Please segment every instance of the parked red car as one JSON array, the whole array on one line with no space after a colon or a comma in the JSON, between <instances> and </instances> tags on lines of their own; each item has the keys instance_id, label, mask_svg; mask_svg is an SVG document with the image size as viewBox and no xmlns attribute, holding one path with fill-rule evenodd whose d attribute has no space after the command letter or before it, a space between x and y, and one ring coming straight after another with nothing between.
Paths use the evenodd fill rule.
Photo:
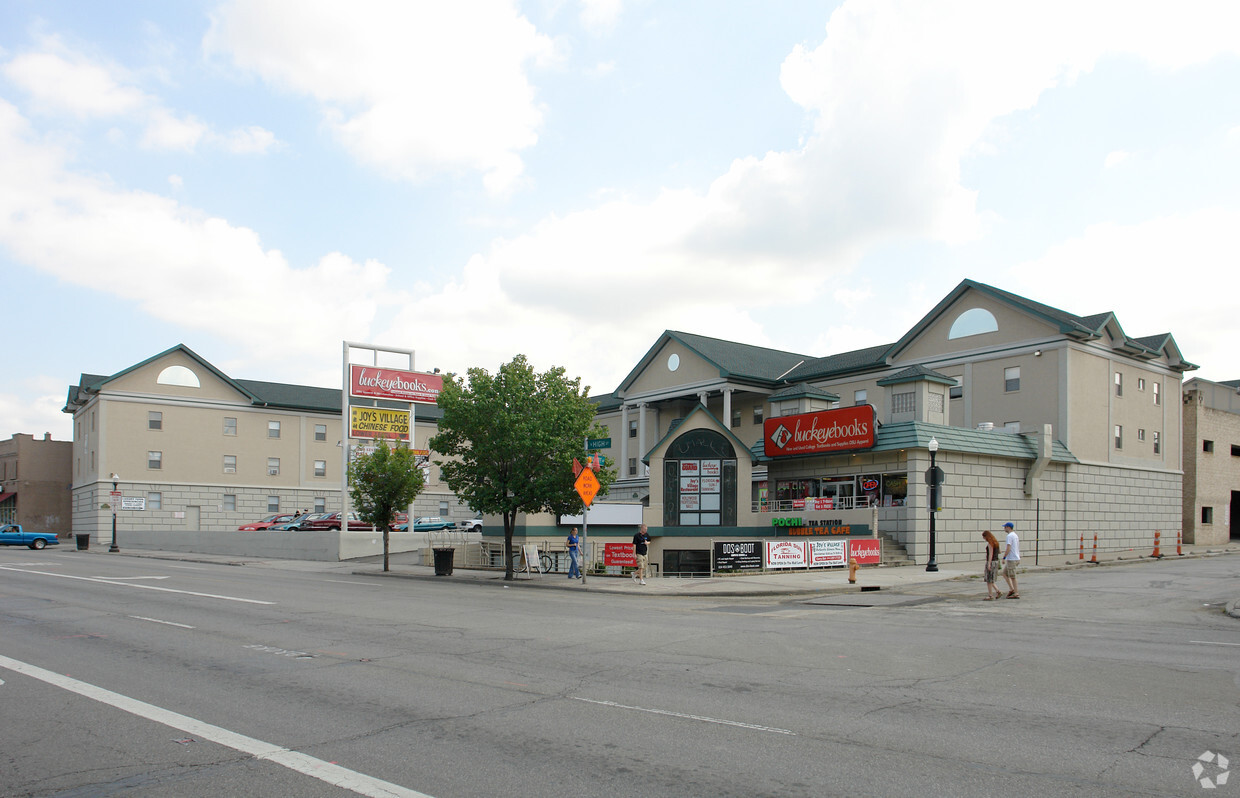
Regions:
<instances>
[{"instance_id":1,"label":"parked red car","mask_svg":"<svg viewBox=\"0 0 1240 798\"><path fill-rule=\"evenodd\" d=\"M305 530L339 530L341 526L340 519L341 515L339 511L312 519L299 528ZM368 531L374 529L371 525L362 521L357 513L351 512L349 516L349 530Z\"/></svg>"},{"instance_id":2,"label":"parked red car","mask_svg":"<svg viewBox=\"0 0 1240 798\"><path fill-rule=\"evenodd\" d=\"M291 513L273 514L259 521L249 523L243 525L238 528L239 531L251 531L266 530L277 524L283 524L292 521L295 516Z\"/></svg>"}]
</instances>

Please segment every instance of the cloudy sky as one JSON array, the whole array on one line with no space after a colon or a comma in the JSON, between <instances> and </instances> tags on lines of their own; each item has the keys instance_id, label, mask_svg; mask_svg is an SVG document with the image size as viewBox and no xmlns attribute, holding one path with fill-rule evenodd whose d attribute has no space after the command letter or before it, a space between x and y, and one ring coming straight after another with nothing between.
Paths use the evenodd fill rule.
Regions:
<instances>
[{"instance_id":1,"label":"cloudy sky","mask_svg":"<svg viewBox=\"0 0 1240 798\"><path fill-rule=\"evenodd\" d=\"M1081 315L1112 311L1132 337L1171 332L1204 379L1240 379L1240 5L1235 2L1045 2L594 0L127 2L8 0L0 4L0 256L7 339L0 351L0 438L20 431L72 439L64 398L81 373L111 374L182 342L233 377L339 387L342 339L415 349L418 370L494 367L523 352L541 369L560 364L599 393L611 390L666 328L822 356L896 340L964 277L980 280Z\"/></svg>"}]
</instances>

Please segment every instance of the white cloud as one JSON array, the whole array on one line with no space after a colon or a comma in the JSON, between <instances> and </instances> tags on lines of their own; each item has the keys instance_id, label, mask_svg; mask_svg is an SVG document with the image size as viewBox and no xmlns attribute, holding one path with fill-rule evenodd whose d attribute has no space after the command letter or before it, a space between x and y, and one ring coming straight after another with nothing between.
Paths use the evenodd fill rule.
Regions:
<instances>
[{"instance_id":1,"label":"white cloud","mask_svg":"<svg viewBox=\"0 0 1240 798\"><path fill-rule=\"evenodd\" d=\"M67 441L72 439L71 417L61 412L66 399L66 384L64 379L45 375L38 375L30 377L6 380L6 390L0 391L0 416L8 426L4 438L15 432L25 432L41 439L45 433L51 433L53 440Z\"/></svg>"},{"instance_id":2,"label":"white cloud","mask_svg":"<svg viewBox=\"0 0 1240 798\"><path fill-rule=\"evenodd\" d=\"M1125 151L1119 150L1108 153L1104 161L1104 167L1108 169L1117 166L1130 158L1131 154Z\"/></svg>"},{"instance_id":3,"label":"white cloud","mask_svg":"<svg viewBox=\"0 0 1240 798\"><path fill-rule=\"evenodd\" d=\"M133 85L134 77L129 71L115 63L91 60L82 54L73 52L56 37L45 37L39 41L41 50L19 54L0 67L4 76L28 95L30 107L38 114L68 116L82 120L97 119L131 120L141 127L140 145L148 149L193 152L204 139L235 153L263 153L275 145L275 135L255 125L226 134L215 133L209 125L188 114L181 114L165 107L158 98ZM124 138L114 129L112 138L119 142Z\"/></svg>"},{"instance_id":4,"label":"white cloud","mask_svg":"<svg viewBox=\"0 0 1240 798\"><path fill-rule=\"evenodd\" d=\"M526 73L527 66L552 58L554 45L506 0L460 3L355 2L345 6L325 0L299 3L296 15L282 2L227 2L212 14L212 24L203 44L208 53L228 56L238 67L258 73L265 81L319 101L327 124L355 159L400 179L419 180L438 172L481 171L487 190L498 195L514 189L525 167L518 153L536 143L543 116Z\"/></svg>"},{"instance_id":5,"label":"white cloud","mask_svg":"<svg viewBox=\"0 0 1240 798\"><path fill-rule=\"evenodd\" d=\"M624 0L581 0L580 20L584 28L593 31L605 31L611 29L616 23L623 9Z\"/></svg>"},{"instance_id":6,"label":"white cloud","mask_svg":"<svg viewBox=\"0 0 1240 798\"><path fill-rule=\"evenodd\" d=\"M122 190L105 181L66 171L66 154L41 142L14 107L0 100L0 242L19 260L69 283L131 299L149 316L230 339L252 359L283 363L303 358L316 359L344 339L366 340L379 307L401 303L404 297L388 283L388 268L374 261L359 263L339 253L329 253L307 268L294 268L279 251L265 249L256 233L147 192ZM286 314L271 312L274 303L296 297L298 311L317 321L299 326L291 337Z\"/></svg>"},{"instance_id":7,"label":"white cloud","mask_svg":"<svg viewBox=\"0 0 1240 798\"><path fill-rule=\"evenodd\" d=\"M1185 359L1202 367L1199 375L1212 380L1240 379L1240 374L1219 373L1218 364L1234 362L1234 342L1240 339L1240 315L1235 313L1234 289L1240 285L1240 209L1211 208L1126 225L1107 223L1090 226L1082 234L1048 250L1044 256L1013 268L1002 287L1082 316L1113 311L1127 335L1138 338L1171 332ZM1073 300L1063 292L1070 285Z\"/></svg>"}]
</instances>

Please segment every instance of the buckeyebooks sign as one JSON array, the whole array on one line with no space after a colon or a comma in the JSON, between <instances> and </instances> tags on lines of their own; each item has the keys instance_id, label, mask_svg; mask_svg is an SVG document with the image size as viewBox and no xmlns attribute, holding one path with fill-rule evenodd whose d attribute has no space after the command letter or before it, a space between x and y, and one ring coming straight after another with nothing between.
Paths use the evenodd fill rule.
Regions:
<instances>
[{"instance_id":1,"label":"buckeyebooks sign","mask_svg":"<svg viewBox=\"0 0 1240 798\"><path fill-rule=\"evenodd\" d=\"M443 385L443 375L350 364L350 392L351 396L430 404L435 404Z\"/></svg>"},{"instance_id":2,"label":"buckeyebooks sign","mask_svg":"<svg viewBox=\"0 0 1240 798\"><path fill-rule=\"evenodd\" d=\"M814 454L872 448L875 444L875 411L869 404L852 407L765 419L763 427L765 456L772 457Z\"/></svg>"}]
</instances>

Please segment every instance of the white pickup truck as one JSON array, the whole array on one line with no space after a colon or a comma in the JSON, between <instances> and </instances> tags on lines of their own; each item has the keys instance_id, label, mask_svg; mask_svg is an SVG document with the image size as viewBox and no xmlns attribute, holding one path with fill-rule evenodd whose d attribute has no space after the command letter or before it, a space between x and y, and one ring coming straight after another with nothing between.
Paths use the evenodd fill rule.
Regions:
<instances>
[{"instance_id":1,"label":"white pickup truck","mask_svg":"<svg viewBox=\"0 0 1240 798\"><path fill-rule=\"evenodd\" d=\"M482 528L482 518L474 518L458 522L458 526L460 530L468 532L480 532Z\"/></svg>"}]
</instances>

